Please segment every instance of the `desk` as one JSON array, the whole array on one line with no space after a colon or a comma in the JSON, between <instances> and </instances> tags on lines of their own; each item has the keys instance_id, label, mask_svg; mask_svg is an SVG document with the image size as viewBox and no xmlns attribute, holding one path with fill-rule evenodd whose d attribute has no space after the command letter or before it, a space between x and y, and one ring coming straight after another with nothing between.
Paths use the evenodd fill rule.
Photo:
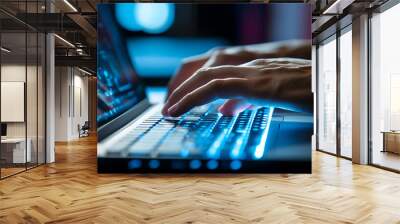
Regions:
<instances>
[{"instance_id":1,"label":"desk","mask_svg":"<svg viewBox=\"0 0 400 224\"><path fill-rule=\"evenodd\" d=\"M32 142L30 138L27 138L27 143L26 152L25 149L25 138L4 138L6 139L1 139L2 150L1 154L2 158L6 160L6 163L12 163L16 164L21 163L31 162L31 148Z\"/></svg>"},{"instance_id":2,"label":"desk","mask_svg":"<svg viewBox=\"0 0 400 224\"><path fill-rule=\"evenodd\" d=\"M383 152L390 152L398 154L400 154L400 131L385 131L380 133L383 133Z\"/></svg>"}]
</instances>

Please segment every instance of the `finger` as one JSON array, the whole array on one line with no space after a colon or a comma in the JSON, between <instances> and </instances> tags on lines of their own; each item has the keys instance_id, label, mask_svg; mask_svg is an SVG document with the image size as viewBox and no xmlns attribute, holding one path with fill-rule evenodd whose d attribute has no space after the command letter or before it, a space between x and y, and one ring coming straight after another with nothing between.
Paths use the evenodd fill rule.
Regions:
<instances>
[{"instance_id":1,"label":"finger","mask_svg":"<svg viewBox=\"0 0 400 224\"><path fill-rule=\"evenodd\" d=\"M182 63L182 65L179 69L175 76L173 77L172 78L168 85L168 92L167 96L169 96L178 86L192 75L199 69L202 67L211 67L205 64L212 59L211 58L215 58L215 55L220 55L221 53L224 49L224 47L216 47L211 49L205 53L198 55L186 58Z\"/></svg>"},{"instance_id":2,"label":"finger","mask_svg":"<svg viewBox=\"0 0 400 224\"><path fill-rule=\"evenodd\" d=\"M250 107L252 105L245 100L239 99L229 99L222 105L218 108L218 111L224 115L227 116L232 116L236 115L241 112Z\"/></svg>"},{"instance_id":3,"label":"finger","mask_svg":"<svg viewBox=\"0 0 400 224\"><path fill-rule=\"evenodd\" d=\"M196 106L203 105L212 101L218 98L231 98L243 96L248 96L248 89L247 79L241 78L230 78L228 79L216 79L198 88L190 93L186 95L178 102L170 108L168 110L167 114L174 117L179 116L185 113L191 109Z\"/></svg>"},{"instance_id":4,"label":"finger","mask_svg":"<svg viewBox=\"0 0 400 224\"><path fill-rule=\"evenodd\" d=\"M269 66L267 67L274 66L286 67L289 66L310 66L310 64L309 60L300 60L292 58L276 58L272 59L257 59L249 62L243 65L256 66Z\"/></svg>"},{"instance_id":5,"label":"finger","mask_svg":"<svg viewBox=\"0 0 400 224\"><path fill-rule=\"evenodd\" d=\"M200 68L201 68L208 59L208 55L203 55L192 58L186 59L182 66L180 67L176 73L176 75L172 77L168 84L168 96L183 82L189 78L192 75Z\"/></svg>"},{"instance_id":6,"label":"finger","mask_svg":"<svg viewBox=\"0 0 400 224\"><path fill-rule=\"evenodd\" d=\"M192 76L187 80L182 83L169 97L162 111L165 116L170 106L175 104L183 97L187 94L209 82L214 79L237 78L243 78L249 74L254 73L254 69L249 67L227 66L221 66L217 67L199 70L196 74Z\"/></svg>"}]
</instances>

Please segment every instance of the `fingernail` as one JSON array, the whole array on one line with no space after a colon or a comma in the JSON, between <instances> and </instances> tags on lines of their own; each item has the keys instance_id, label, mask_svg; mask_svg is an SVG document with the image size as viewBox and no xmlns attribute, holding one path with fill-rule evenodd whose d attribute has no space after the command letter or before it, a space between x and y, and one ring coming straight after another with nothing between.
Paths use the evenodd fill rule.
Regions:
<instances>
[{"instance_id":1,"label":"fingernail","mask_svg":"<svg viewBox=\"0 0 400 224\"><path fill-rule=\"evenodd\" d=\"M178 108L176 103L175 105L174 105L168 109L168 115L171 116L175 116L177 110Z\"/></svg>"}]
</instances>

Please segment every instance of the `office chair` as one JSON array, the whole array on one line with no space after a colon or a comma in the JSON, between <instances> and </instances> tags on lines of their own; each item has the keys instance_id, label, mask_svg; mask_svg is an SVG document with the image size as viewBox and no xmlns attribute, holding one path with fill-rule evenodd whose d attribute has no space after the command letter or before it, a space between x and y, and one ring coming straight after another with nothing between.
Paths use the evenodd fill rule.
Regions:
<instances>
[{"instance_id":1,"label":"office chair","mask_svg":"<svg viewBox=\"0 0 400 224\"><path fill-rule=\"evenodd\" d=\"M85 122L81 127L78 123L78 128L79 138L84 137L90 136L89 135L90 125L89 121L85 121Z\"/></svg>"}]
</instances>

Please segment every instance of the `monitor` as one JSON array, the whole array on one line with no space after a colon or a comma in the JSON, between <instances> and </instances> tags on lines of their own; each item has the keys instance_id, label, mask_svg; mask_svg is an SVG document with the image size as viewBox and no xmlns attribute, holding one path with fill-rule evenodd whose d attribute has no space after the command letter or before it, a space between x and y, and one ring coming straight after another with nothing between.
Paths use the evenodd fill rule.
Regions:
<instances>
[{"instance_id":1,"label":"monitor","mask_svg":"<svg viewBox=\"0 0 400 224\"><path fill-rule=\"evenodd\" d=\"M7 136L7 124L5 123L1 123L1 134L2 138L3 136Z\"/></svg>"}]
</instances>

